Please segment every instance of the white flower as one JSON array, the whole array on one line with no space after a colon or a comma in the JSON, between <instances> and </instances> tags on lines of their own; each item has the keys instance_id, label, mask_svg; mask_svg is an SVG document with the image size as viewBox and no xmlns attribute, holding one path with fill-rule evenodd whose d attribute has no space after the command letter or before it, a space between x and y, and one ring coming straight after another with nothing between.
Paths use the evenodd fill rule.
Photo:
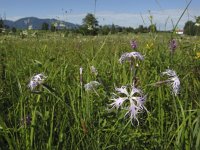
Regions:
<instances>
[{"instance_id":1,"label":"white flower","mask_svg":"<svg viewBox=\"0 0 200 150\"><path fill-rule=\"evenodd\" d=\"M164 75L168 75L169 77L169 79L167 80L169 84L170 85L171 85L173 93L174 93L176 97L179 92L180 88L180 81L175 71L168 69L165 71L161 73Z\"/></svg>"},{"instance_id":2,"label":"white flower","mask_svg":"<svg viewBox=\"0 0 200 150\"><path fill-rule=\"evenodd\" d=\"M139 120L137 119L137 115L139 111L139 108L133 103L135 102L131 102L130 107L129 105L128 111L125 115L125 116L130 115L131 122L134 118L138 123L139 125ZM133 123L132 122L132 124L133 124Z\"/></svg>"},{"instance_id":3,"label":"white flower","mask_svg":"<svg viewBox=\"0 0 200 150\"><path fill-rule=\"evenodd\" d=\"M133 60L133 59L137 59L142 60L145 58L138 52L133 52L127 53L127 52L123 54L122 54L119 60L120 63L124 63L124 61L129 61L129 62Z\"/></svg>"},{"instance_id":4,"label":"white flower","mask_svg":"<svg viewBox=\"0 0 200 150\"><path fill-rule=\"evenodd\" d=\"M80 83L82 87L83 79L83 75L82 77L83 69L81 66L79 70L80 70Z\"/></svg>"},{"instance_id":5,"label":"white flower","mask_svg":"<svg viewBox=\"0 0 200 150\"><path fill-rule=\"evenodd\" d=\"M93 66L90 67L91 73L92 73L96 75L97 77L98 73L97 69Z\"/></svg>"},{"instance_id":6,"label":"white flower","mask_svg":"<svg viewBox=\"0 0 200 150\"><path fill-rule=\"evenodd\" d=\"M127 106L126 104L129 103L129 106L126 108L124 109L128 110L125 116L129 115L132 123L133 124L132 120L134 119L135 120L139 123L138 119L137 118L137 114L144 109L147 111L146 106L145 108L144 103L146 100L146 96L144 95L143 94L141 90L132 86L131 85L131 90L129 93L126 86L122 86L123 87L119 88L114 89L118 92L119 96L120 94L125 96L121 97L116 95L118 94L113 94L118 97L117 98L113 98L110 100L115 101L108 105L112 106L112 108L110 109L117 108L123 108L122 105L124 104L126 106Z\"/></svg>"},{"instance_id":7,"label":"white flower","mask_svg":"<svg viewBox=\"0 0 200 150\"><path fill-rule=\"evenodd\" d=\"M100 85L100 83L96 81L92 81L84 85L85 90L88 91L92 90L96 88Z\"/></svg>"},{"instance_id":8,"label":"white flower","mask_svg":"<svg viewBox=\"0 0 200 150\"><path fill-rule=\"evenodd\" d=\"M126 99L127 98L117 97L119 98L114 99L116 98L110 99L114 101L114 102L108 105L112 106L111 110L112 109L115 107L118 109L123 103Z\"/></svg>"},{"instance_id":9,"label":"white flower","mask_svg":"<svg viewBox=\"0 0 200 150\"><path fill-rule=\"evenodd\" d=\"M128 91L127 90L126 86L122 86L121 88L115 88L116 91L121 94L129 95Z\"/></svg>"},{"instance_id":10,"label":"white flower","mask_svg":"<svg viewBox=\"0 0 200 150\"><path fill-rule=\"evenodd\" d=\"M31 90L31 91L35 89L36 87L44 82L47 77L47 75L46 77L43 73L39 73L41 74L38 74L32 77L28 85L28 86Z\"/></svg>"},{"instance_id":11,"label":"white flower","mask_svg":"<svg viewBox=\"0 0 200 150\"><path fill-rule=\"evenodd\" d=\"M83 69L82 67L79 68L80 72L80 75L82 75Z\"/></svg>"},{"instance_id":12,"label":"white flower","mask_svg":"<svg viewBox=\"0 0 200 150\"><path fill-rule=\"evenodd\" d=\"M179 76L174 76L176 77L173 77L169 79L171 82L172 89L175 95L176 97L178 93L179 93L180 87L180 81L178 77Z\"/></svg>"},{"instance_id":13,"label":"white flower","mask_svg":"<svg viewBox=\"0 0 200 150\"><path fill-rule=\"evenodd\" d=\"M163 72L162 71L162 75L166 75L165 74L171 77L177 76L175 71L168 69L166 70Z\"/></svg>"}]
</instances>

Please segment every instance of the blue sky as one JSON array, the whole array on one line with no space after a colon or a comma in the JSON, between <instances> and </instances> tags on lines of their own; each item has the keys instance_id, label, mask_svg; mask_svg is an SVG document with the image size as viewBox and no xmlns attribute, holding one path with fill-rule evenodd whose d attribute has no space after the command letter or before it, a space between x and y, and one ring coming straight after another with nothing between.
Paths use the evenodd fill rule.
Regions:
<instances>
[{"instance_id":1,"label":"blue sky","mask_svg":"<svg viewBox=\"0 0 200 150\"><path fill-rule=\"evenodd\" d=\"M147 27L150 23L149 19L150 13L153 17L153 22L156 23L157 27L161 29L170 29L176 22L181 15L189 0L96 0L96 8L95 5L95 0L0 0L0 15L3 19L5 17L11 20L16 20L23 17L28 17L32 16L42 18L54 18L74 23L81 24L84 17L87 13L95 13L95 15L101 25L108 24L115 24L125 26L137 27L141 24ZM200 16L200 0L193 0L187 11L184 15L179 24L179 28L183 28L184 24L187 20L194 20L194 16Z\"/></svg>"}]
</instances>

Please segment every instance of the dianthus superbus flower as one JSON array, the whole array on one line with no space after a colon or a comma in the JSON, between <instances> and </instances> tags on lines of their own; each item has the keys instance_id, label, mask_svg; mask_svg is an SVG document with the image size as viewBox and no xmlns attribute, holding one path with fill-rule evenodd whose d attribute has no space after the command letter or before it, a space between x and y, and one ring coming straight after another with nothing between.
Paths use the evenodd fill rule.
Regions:
<instances>
[{"instance_id":1,"label":"dianthus superbus flower","mask_svg":"<svg viewBox=\"0 0 200 150\"><path fill-rule=\"evenodd\" d=\"M129 61L130 62L134 60L135 59L143 60L144 59L143 55L142 55L138 52L133 52L127 53L128 52L124 53L123 53L120 58L119 61L120 63L124 63L125 61Z\"/></svg>"},{"instance_id":2,"label":"dianthus superbus flower","mask_svg":"<svg viewBox=\"0 0 200 150\"><path fill-rule=\"evenodd\" d=\"M121 108L127 110L127 114L126 112L125 116L129 115L130 117L131 122L133 125L133 122L131 121L135 120L139 123L137 116L137 114L143 110L144 108L147 112L146 106L145 108L144 104L146 100L146 97L140 89L136 88L133 86L131 86L130 91L128 91L127 86L122 86L121 88L117 88L115 89L117 93L118 94L114 94L115 97L110 100L114 101L110 104L109 104L113 110L114 108L119 109L121 106ZM119 96L122 95L124 96ZM128 104L128 108L127 106Z\"/></svg>"},{"instance_id":3,"label":"dianthus superbus flower","mask_svg":"<svg viewBox=\"0 0 200 150\"><path fill-rule=\"evenodd\" d=\"M180 88L180 81L175 71L173 70L167 69L166 71L162 72L162 75L168 75L169 76L168 80L166 80L168 84L172 87L172 91L175 95L176 97L179 92Z\"/></svg>"},{"instance_id":4,"label":"dianthus superbus flower","mask_svg":"<svg viewBox=\"0 0 200 150\"><path fill-rule=\"evenodd\" d=\"M43 74L43 73L39 73L41 74L38 74L32 77L28 85L28 86L32 92L37 86L38 86L42 84L45 80L45 79L48 77Z\"/></svg>"}]
</instances>

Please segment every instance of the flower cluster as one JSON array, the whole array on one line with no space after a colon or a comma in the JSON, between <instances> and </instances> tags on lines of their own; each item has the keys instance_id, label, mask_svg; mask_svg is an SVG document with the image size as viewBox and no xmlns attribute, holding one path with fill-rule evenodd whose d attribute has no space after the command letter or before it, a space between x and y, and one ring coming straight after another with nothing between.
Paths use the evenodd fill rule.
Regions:
<instances>
[{"instance_id":1,"label":"flower cluster","mask_svg":"<svg viewBox=\"0 0 200 150\"><path fill-rule=\"evenodd\" d=\"M146 99L146 95L144 95L142 91L140 89L136 88L133 86L131 86L130 91L129 93L126 86L122 86L121 88L117 88L114 90L116 90L118 94L114 94L116 98L112 98L111 100L113 101L110 105L112 110L114 108L118 109L120 108L128 110L125 116L129 115L130 117L131 122L133 125L133 119L137 121L139 125L139 122L137 118L138 113L142 111L144 108L147 111L146 107L144 105ZM127 103L128 101L129 105L128 107L121 107ZM119 95L124 95L123 97L117 96Z\"/></svg>"},{"instance_id":2,"label":"flower cluster","mask_svg":"<svg viewBox=\"0 0 200 150\"><path fill-rule=\"evenodd\" d=\"M170 79L166 80L168 84L172 87L172 91L175 95L176 97L179 92L180 88L180 81L175 71L173 70L168 69L166 70L163 72L162 71L162 75L167 75L170 77L168 78Z\"/></svg>"},{"instance_id":3,"label":"flower cluster","mask_svg":"<svg viewBox=\"0 0 200 150\"><path fill-rule=\"evenodd\" d=\"M28 85L28 86L32 92L37 86L38 86L42 84L45 80L45 79L48 77L43 74L43 73L39 73L41 74L38 74L32 77Z\"/></svg>"}]
</instances>

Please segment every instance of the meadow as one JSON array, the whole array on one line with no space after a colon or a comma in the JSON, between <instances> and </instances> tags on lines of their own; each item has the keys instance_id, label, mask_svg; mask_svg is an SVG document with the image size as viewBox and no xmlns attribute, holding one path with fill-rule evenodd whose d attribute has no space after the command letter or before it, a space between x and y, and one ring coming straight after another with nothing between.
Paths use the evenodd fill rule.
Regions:
<instances>
[{"instance_id":1,"label":"meadow","mask_svg":"<svg viewBox=\"0 0 200 150\"><path fill-rule=\"evenodd\" d=\"M200 49L200 37L181 36L170 33L123 34L100 36L64 35L62 32L48 33L38 31L37 36L31 36L30 30L26 37L22 38L18 35L0 35L0 42L0 111L0 149L69 149L74 150L82 149L105 150L124 149L128 150L175 149L181 149L192 150L200 148L200 58L196 56ZM109 110L113 93L116 93L115 88L133 84L132 83L134 79L136 86L146 94L145 106L148 111L144 110L137 115L139 124L133 118L132 123L129 117L125 116L126 110L122 108ZM163 81L166 77L161 74L167 69L173 69L177 74L180 80L180 90L176 97L173 93L169 85L165 84L154 85L158 82ZM119 60L123 53L134 51L140 52L144 57L144 61L138 61L136 66L131 70L128 61L120 65ZM47 77L43 83L37 87L37 91L31 91L28 85L31 78L38 73L42 73ZM97 81L101 84L96 88L89 90L85 90L84 85L92 81ZM175 39L177 43L177 47L172 55L170 51L169 44L170 39ZM130 45L130 40L137 40L137 48L133 50ZM95 67L98 73L91 72L91 66ZM82 75L80 75L80 70L81 66L83 70Z\"/></svg>"}]
</instances>

